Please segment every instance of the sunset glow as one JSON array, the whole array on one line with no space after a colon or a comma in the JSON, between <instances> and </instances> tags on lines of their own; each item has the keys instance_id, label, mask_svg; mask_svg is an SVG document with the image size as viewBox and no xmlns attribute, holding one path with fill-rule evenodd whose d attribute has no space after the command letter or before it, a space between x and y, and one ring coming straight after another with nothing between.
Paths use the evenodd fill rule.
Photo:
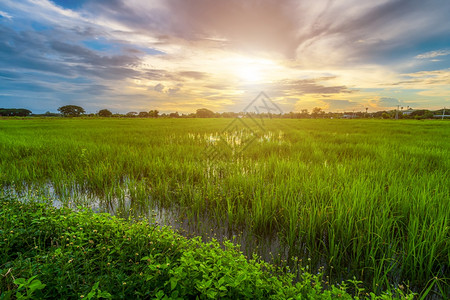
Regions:
<instances>
[{"instance_id":1,"label":"sunset glow","mask_svg":"<svg viewBox=\"0 0 450 300\"><path fill-rule=\"evenodd\" d=\"M239 111L260 92L264 91L286 112L319 107L331 111L362 110L367 107L372 111L395 108L399 105L417 108L438 109L450 104L450 3L434 0L425 2L388 0L364 3L355 0L335 1L207 1L203 0L101 1L26 0L20 1L4 0L0 5L1 48L0 53L0 106L28 108L37 113L52 111L64 104L82 105L90 113L105 108L118 112L158 110L164 112L190 113L201 107L217 111Z\"/></svg>"}]
</instances>

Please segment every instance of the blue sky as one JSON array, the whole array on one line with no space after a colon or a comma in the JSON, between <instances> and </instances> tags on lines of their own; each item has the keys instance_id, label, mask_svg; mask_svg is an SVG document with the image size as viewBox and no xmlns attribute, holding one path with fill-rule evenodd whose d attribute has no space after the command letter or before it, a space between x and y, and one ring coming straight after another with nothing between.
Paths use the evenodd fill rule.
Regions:
<instances>
[{"instance_id":1,"label":"blue sky","mask_svg":"<svg viewBox=\"0 0 450 300\"><path fill-rule=\"evenodd\" d=\"M327 111L364 110L374 111L393 108L397 106L437 109L450 104L450 2L438 0L319 1L231 0L226 1L186 0L95 0L21 1L3 0L0 4L0 107L25 107L36 113L55 112L59 106L70 104L81 105L90 113L105 108L118 112L159 110L163 112L192 112L201 106L217 111L241 111L261 90L267 93L285 112L321 107Z\"/></svg>"}]
</instances>

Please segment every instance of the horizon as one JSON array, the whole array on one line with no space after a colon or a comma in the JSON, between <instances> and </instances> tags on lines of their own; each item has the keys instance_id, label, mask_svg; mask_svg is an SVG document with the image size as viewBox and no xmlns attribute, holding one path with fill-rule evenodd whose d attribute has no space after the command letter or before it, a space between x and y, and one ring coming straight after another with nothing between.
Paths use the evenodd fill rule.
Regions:
<instances>
[{"instance_id":1,"label":"horizon","mask_svg":"<svg viewBox=\"0 0 450 300\"><path fill-rule=\"evenodd\" d=\"M274 1L270 0L232 1L181 0L125 1L62 0L20 1L4 0L0 5L0 34L2 38L0 50L0 107L28 108L35 114L42 114L68 104L82 106L89 114L105 109L122 114L156 109L163 113L177 112L181 114L193 113L197 108L206 108L215 112L241 112L261 91L265 92L284 113L319 107L326 111L339 112L392 110L398 106L438 110L450 105L450 2L430 1L384 0L377 3L361 3L354 0L338 1Z\"/></svg>"},{"instance_id":2,"label":"horizon","mask_svg":"<svg viewBox=\"0 0 450 300\"><path fill-rule=\"evenodd\" d=\"M342 110L328 111L320 108L321 110L320 114L370 114L374 114L384 112L394 112L398 110L401 114L407 111L423 111L436 112L442 110L447 114L450 110L449 108L443 107L436 109L404 107L373 111L358 110L360 111L352 110ZM284 112L270 113L264 111L258 112L234 111L210 111L216 114L227 114L231 113L244 116L248 114L280 116L292 114L297 114L312 115L314 114L313 110L306 109L306 113L304 110ZM102 110L108 110L114 115L124 116L130 113L134 113L138 114L144 112L145 114L154 110L144 111L114 112L107 108L103 108L98 111L86 111L79 116L97 115ZM27 110L31 111L30 116L35 116L48 114L48 113L61 115L63 114L56 109L55 111L47 110L43 110L46 112L40 113L36 113L24 107L0 107L0 110ZM193 111L181 113L177 111L162 111L156 110L159 118L164 115L167 116L173 113L177 113L181 116L195 115L198 110L205 109L204 107L200 107ZM67 104L66 106L71 106L71 104ZM143 117L147 119L152 117ZM137 115L133 117L138 117Z\"/></svg>"}]
</instances>

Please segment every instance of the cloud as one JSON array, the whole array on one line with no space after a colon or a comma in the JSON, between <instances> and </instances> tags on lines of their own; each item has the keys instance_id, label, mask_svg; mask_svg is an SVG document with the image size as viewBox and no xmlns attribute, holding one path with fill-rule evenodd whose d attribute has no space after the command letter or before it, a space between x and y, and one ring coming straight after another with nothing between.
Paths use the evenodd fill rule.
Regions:
<instances>
[{"instance_id":1,"label":"cloud","mask_svg":"<svg viewBox=\"0 0 450 300\"><path fill-rule=\"evenodd\" d=\"M0 10L0 17L5 18L9 20L12 20L12 16L6 12Z\"/></svg>"},{"instance_id":2,"label":"cloud","mask_svg":"<svg viewBox=\"0 0 450 300\"><path fill-rule=\"evenodd\" d=\"M330 110L328 111L333 111L345 109L350 109L361 108L361 104L360 103L349 100L331 99L323 99L322 102L326 103L326 105L325 109Z\"/></svg>"},{"instance_id":3,"label":"cloud","mask_svg":"<svg viewBox=\"0 0 450 300\"><path fill-rule=\"evenodd\" d=\"M445 56L450 55L450 50L435 50L437 51L432 51L428 52L415 56L415 58L419 59L436 58L434 57ZM432 60L435 61L440 61L438 60Z\"/></svg>"},{"instance_id":4,"label":"cloud","mask_svg":"<svg viewBox=\"0 0 450 300\"><path fill-rule=\"evenodd\" d=\"M176 78L169 72L165 70L161 69L143 69L142 77L148 79L157 81L168 80L175 80Z\"/></svg>"},{"instance_id":5,"label":"cloud","mask_svg":"<svg viewBox=\"0 0 450 300\"><path fill-rule=\"evenodd\" d=\"M107 92L112 91L114 90L110 87L105 85L95 84L88 84L86 85L81 85L76 88L73 92L74 93L84 94L93 95L104 95L106 91Z\"/></svg>"},{"instance_id":6,"label":"cloud","mask_svg":"<svg viewBox=\"0 0 450 300\"><path fill-rule=\"evenodd\" d=\"M221 1L195 0L188 1L170 0L145 2L141 1L137 6L135 2L114 0L116 1L91 1L85 5L86 11L93 11L105 18L125 24L130 29L156 35L161 42L180 40L201 42L203 44L227 46L248 50L263 51L276 51L290 56L294 54L296 46L296 33L298 29L298 16L292 11L293 7L298 6L294 0L289 0L281 2L273 0L258 1L254 0L244 1L237 0Z\"/></svg>"},{"instance_id":7,"label":"cloud","mask_svg":"<svg viewBox=\"0 0 450 300\"><path fill-rule=\"evenodd\" d=\"M57 51L59 55L63 57L65 62L78 63L85 63L90 65L94 67L128 67L129 65L133 65L138 64L140 60L137 56L119 55L103 56L99 55L93 51L81 46L66 43L57 41L51 41L51 48Z\"/></svg>"},{"instance_id":8,"label":"cloud","mask_svg":"<svg viewBox=\"0 0 450 300\"><path fill-rule=\"evenodd\" d=\"M138 64L140 60L138 56L118 55L102 56L91 50L76 44L70 44L56 40L50 35L28 31L15 31L0 25L0 33L4 39L1 42L0 56L2 62L0 64L3 68L32 70L72 77L77 76L93 76L109 80L113 79L118 80L139 75L140 74L128 66L134 64Z\"/></svg>"},{"instance_id":9,"label":"cloud","mask_svg":"<svg viewBox=\"0 0 450 300\"><path fill-rule=\"evenodd\" d=\"M179 90L180 92L180 87L175 87L173 88L169 88L168 90L168 94L173 95L177 93Z\"/></svg>"},{"instance_id":10,"label":"cloud","mask_svg":"<svg viewBox=\"0 0 450 300\"><path fill-rule=\"evenodd\" d=\"M392 107L403 104L397 99L395 98L391 98L383 97L376 101L378 106L385 107Z\"/></svg>"},{"instance_id":11,"label":"cloud","mask_svg":"<svg viewBox=\"0 0 450 300\"><path fill-rule=\"evenodd\" d=\"M291 80L283 80L278 83L278 88L282 90L288 91L292 93L301 94L332 94L349 93L353 93L355 90L351 90L345 86L328 86L320 84L320 82L332 79L335 77L320 77L313 79Z\"/></svg>"},{"instance_id":12,"label":"cloud","mask_svg":"<svg viewBox=\"0 0 450 300\"><path fill-rule=\"evenodd\" d=\"M178 74L179 76L188 78L193 79L199 80L203 79L207 77L207 73L203 72L193 71L181 71L183 72L178 72Z\"/></svg>"},{"instance_id":13,"label":"cloud","mask_svg":"<svg viewBox=\"0 0 450 300\"><path fill-rule=\"evenodd\" d=\"M435 86L450 86L450 69L443 70L427 71L422 71L413 73L403 74L404 80L397 82L389 84L395 86L400 86L404 88L425 89Z\"/></svg>"},{"instance_id":14,"label":"cloud","mask_svg":"<svg viewBox=\"0 0 450 300\"><path fill-rule=\"evenodd\" d=\"M160 83L159 83L155 86L154 86L153 90L157 91L158 92L162 92L164 89L164 85L163 85Z\"/></svg>"},{"instance_id":15,"label":"cloud","mask_svg":"<svg viewBox=\"0 0 450 300\"><path fill-rule=\"evenodd\" d=\"M303 65L320 64L345 64L370 60L375 61L393 59L397 51L406 51L410 45L418 45L429 39L430 31L436 39L446 36L450 27L447 21L450 5L444 5L438 0L421 1L417 0L388 0L362 3L358 0L332 1L307 1L287 0L282 2L274 0L219 0L215 1L203 0L176 0L132 1L117 0L111 1L91 1L86 2L84 8L86 13L93 12L102 19L121 24L129 31L145 33L154 37L162 44L196 45L200 47L218 47L233 50L257 53L263 52L278 53L289 59L298 59Z\"/></svg>"}]
</instances>

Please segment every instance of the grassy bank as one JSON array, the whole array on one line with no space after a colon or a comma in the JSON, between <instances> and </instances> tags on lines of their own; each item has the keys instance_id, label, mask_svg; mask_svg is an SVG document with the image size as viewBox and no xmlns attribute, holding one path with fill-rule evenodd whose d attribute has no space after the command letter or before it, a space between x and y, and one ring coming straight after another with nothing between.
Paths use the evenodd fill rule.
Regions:
<instances>
[{"instance_id":1,"label":"grassy bank","mask_svg":"<svg viewBox=\"0 0 450 300\"><path fill-rule=\"evenodd\" d=\"M4 197L0 202L0 299L19 298L85 299L98 298L131 299L184 299L189 298L210 299L298 299L307 298L312 299L351 298L345 291L346 285L339 287L332 286L327 291L322 288L322 276L304 273L300 265L289 275L255 258L248 260L230 243L225 243L225 250L216 242L203 243L198 239L189 240L164 227L150 226L148 222L133 222L86 210L75 212L68 209L57 209L44 203L31 202L25 203ZM299 274L301 280L293 285L294 274ZM357 282L349 283L349 287L358 288ZM393 294L385 293L381 298L390 298ZM359 290L356 295L365 296L365 291ZM407 297L399 290L398 297Z\"/></svg>"},{"instance_id":2,"label":"grassy bank","mask_svg":"<svg viewBox=\"0 0 450 300\"><path fill-rule=\"evenodd\" d=\"M254 133L242 125L227 131L230 119L159 120L137 119L119 120L97 119L32 119L28 120L0 120L0 151L2 155L0 180L2 186L17 190L26 189L28 184L47 188L49 184L60 200L66 201L73 192L93 194L101 199L100 207L112 205L126 215L129 206L138 214L145 214L156 205L169 210L176 206L184 209L184 217L194 222L202 216L247 233L249 238L258 239L268 235L276 236L287 249L287 259L298 257L311 260L311 268L316 269L323 265L331 281L337 282L354 276L372 290L378 292L392 285L400 287L408 284L420 293L433 286L434 292L444 295L449 291L448 279L450 250L449 228L450 204L450 123L437 121L331 120L265 120L264 131L250 126ZM238 154L229 153L247 138L257 137L246 149ZM211 160L208 155L208 149L223 151L223 156ZM216 142L222 135L230 142L225 146Z\"/></svg>"}]
</instances>

